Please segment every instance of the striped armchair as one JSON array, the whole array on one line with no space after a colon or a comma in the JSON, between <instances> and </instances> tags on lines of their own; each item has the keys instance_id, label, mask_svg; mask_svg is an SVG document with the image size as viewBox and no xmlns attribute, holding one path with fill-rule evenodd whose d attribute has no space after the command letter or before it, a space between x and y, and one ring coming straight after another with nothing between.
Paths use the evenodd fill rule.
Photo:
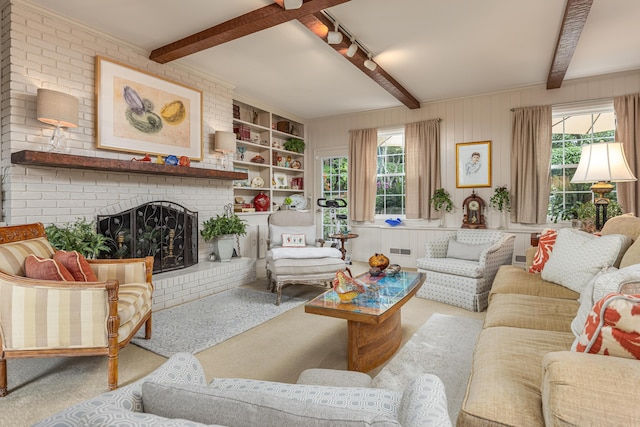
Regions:
<instances>
[{"instance_id":1,"label":"striped armchair","mask_svg":"<svg viewBox=\"0 0 640 427\"><path fill-rule=\"evenodd\" d=\"M145 323L145 339L151 338L152 300L152 277L153 257L117 260L88 260L99 282L79 282L35 280L24 277L24 260L31 254L50 259L56 251L47 240L43 223L0 227L0 396L7 395L7 381L6 358L108 355L108 387L112 390L118 386L118 353Z\"/></svg>"}]
</instances>

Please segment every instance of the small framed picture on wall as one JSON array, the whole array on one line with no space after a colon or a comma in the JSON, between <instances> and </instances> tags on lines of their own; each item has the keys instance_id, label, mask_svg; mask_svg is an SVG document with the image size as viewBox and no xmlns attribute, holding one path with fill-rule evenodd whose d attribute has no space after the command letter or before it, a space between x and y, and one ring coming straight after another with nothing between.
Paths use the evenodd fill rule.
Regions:
<instances>
[{"instance_id":1,"label":"small framed picture on wall","mask_svg":"<svg viewBox=\"0 0 640 427\"><path fill-rule=\"evenodd\" d=\"M460 143L456 144L456 188L462 188L491 187L491 141Z\"/></svg>"}]
</instances>

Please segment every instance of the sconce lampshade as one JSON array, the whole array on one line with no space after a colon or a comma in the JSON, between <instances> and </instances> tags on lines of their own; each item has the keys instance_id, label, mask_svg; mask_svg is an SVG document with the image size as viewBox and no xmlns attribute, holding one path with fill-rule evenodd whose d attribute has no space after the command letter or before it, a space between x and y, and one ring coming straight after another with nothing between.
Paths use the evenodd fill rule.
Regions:
<instances>
[{"instance_id":1,"label":"sconce lampshade","mask_svg":"<svg viewBox=\"0 0 640 427\"><path fill-rule=\"evenodd\" d=\"M38 88L37 91L37 119L42 122L52 125L61 127L74 128L78 127L79 115L79 102L77 98L69 94L47 89Z\"/></svg>"},{"instance_id":2,"label":"sconce lampshade","mask_svg":"<svg viewBox=\"0 0 640 427\"><path fill-rule=\"evenodd\" d=\"M625 157L624 150L621 142L603 142L583 145L579 164L571 181L573 183L589 183L605 181L616 182L625 182L637 180L630 168Z\"/></svg>"},{"instance_id":3,"label":"sconce lampshade","mask_svg":"<svg viewBox=\"0 0 640 427\"><path fill-rule=\"evenodd\" d=\"M236 135L234 132L222 131L217 131L215 134L215 150L219 152L227 153L236 152Z\"/></svg>"}]
</instances>

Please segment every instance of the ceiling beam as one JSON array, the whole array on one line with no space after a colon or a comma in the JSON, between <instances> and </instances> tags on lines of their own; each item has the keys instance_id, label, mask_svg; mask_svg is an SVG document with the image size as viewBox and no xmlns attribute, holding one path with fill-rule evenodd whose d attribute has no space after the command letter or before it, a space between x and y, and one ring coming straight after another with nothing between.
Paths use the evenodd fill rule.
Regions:
<instances>
[{"instance_id":1,"label":"ceiling beam","mask_svg":"<svg viewBox=\"0 0 640 427\"><path fill-rule=\"evenodd\" d=\"M351 0L304 0L303 5L298 9L286 10L278 4L274 3L237 17L215 26L156 49L151 52L149 59L163 64L201 51L286 22L350 1Z\"/></svg>"},{"instance_id":2,"label":"ceiling beam","mask_svg":"<svg viewBox=\"0 0 640 427\"><path fill-rule=\"evenodd\" d=\"M340 44L330 45L347 60L406 106L411 109L415 109L420 108L420 102L414 97L399 83L379 65L372 71L368 69L364 66L364 61L369 57L360 47L353 57L347 57L346 52L351 43L347 35L343 34L343 40ZM320 11L315 13L298 18L299 21L320 38L326 41L326 39L329 28L334 29L335 24Z\"/></svg>"},{"instance_id":3,"label":"ceiling beam","mask_svg":"<svg viewBox=\"0 0 640 427\"><path fill-rule=\"evenodd\" d=\"M557 41L553 60L549 72L547 83L547 89L555 89L560 87L570 63L582 31L586 22L593 0L567 0L562 24Z\"/></svg>"}]
</instances>

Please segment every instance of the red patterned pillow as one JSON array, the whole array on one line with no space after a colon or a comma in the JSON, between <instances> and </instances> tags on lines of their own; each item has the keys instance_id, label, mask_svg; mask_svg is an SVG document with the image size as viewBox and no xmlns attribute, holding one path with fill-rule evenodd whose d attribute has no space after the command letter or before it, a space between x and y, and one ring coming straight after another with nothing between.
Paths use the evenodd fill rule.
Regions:
<instances>
[{"instance_id":1,"label":"red patterned pillow","mask_svg":"<svg viewBox=\"0 0 640 427\"><path fill-rule=\"evenodd\" d=\"M554 245L556 241L557 234L556 230L549 229L544 232L540 237L538 243L538 248L533 258L532 264L529 269L529 272L534 273L538 273L542 271L551 254Z\"/></svg>"},{"instance_id":2,"label":"red patterned pillow","mask_svg":"<svg viewBox=\"0 0 640 427\"><path fill-rule=\"evenodd\" d=\"M45 280L68 281L74 281L73 275L60 263L52 259L43 258L30 253L25 260L25 271L26 277L34 279Z\"/></svg>"},{"instance_id":3,"label":"red patterned pillow","mask_svg":"<svg viewBox=\"0 0 640 427\"><path fill-rule=\"evenodd\" d=\"M578 340L576 351L588 353L608 355L620 357L640 359L640 295L626 295L618 293L611 293L597 302L588 317L583 331Z\"/></svg>"},{"instance_id":4,"label":"red patterned pillow","mask_svg":"<svg viewBox=\"0 0 640 427\"><path fill-rule=\"evenodd\" d=\"M55 253L53 259L62 264L72 275L75 281L94 282L99 281L86 259L83 255L76 251L67 252L67 251L60 250Z\"/></svg>"}]
</instances>

